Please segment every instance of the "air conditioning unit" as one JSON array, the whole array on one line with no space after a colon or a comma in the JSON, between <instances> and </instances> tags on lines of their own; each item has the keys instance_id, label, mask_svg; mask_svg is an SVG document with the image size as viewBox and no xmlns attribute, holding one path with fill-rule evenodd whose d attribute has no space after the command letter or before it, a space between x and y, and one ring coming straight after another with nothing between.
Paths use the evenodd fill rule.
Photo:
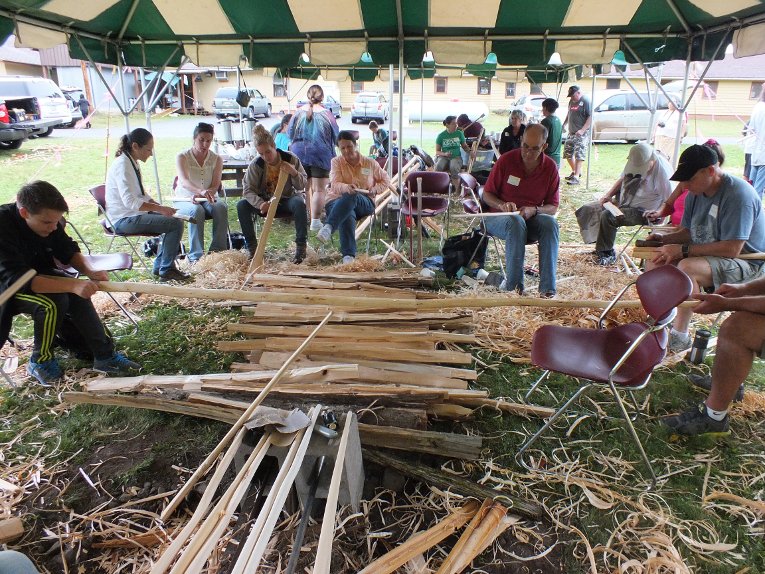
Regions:
<instances>
[{"instance_id":1,"label":"air conditioning unit","mask_svg":"<svg viewBox=\"0 0 765 574\"><path fill-rule=\"evenodd\" d=\"M226 71L219 70L215 71L215 78L220 81L224 81L228 80L228 72Z\"/></svg>"}]
</instances>

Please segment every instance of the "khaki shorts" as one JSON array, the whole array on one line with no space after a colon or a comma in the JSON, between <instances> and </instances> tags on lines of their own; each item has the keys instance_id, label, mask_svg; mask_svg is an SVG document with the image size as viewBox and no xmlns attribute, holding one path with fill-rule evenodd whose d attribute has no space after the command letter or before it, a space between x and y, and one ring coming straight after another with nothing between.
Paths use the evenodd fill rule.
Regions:
<instances>
[{"instance_id":1,"label":"khaki shorts","mask_svg":"<svg viewBox=\"0 0 765 574\"><path fill-rule=\"evenodd\" d=\"M732 258L727 258L711 256L704 256L711 268L714 290L716 290L724 283L728 283L735 284L747 282L760 276L765 272L765 262L760 260L748 260Z\"/></svg>"}]
</instances>

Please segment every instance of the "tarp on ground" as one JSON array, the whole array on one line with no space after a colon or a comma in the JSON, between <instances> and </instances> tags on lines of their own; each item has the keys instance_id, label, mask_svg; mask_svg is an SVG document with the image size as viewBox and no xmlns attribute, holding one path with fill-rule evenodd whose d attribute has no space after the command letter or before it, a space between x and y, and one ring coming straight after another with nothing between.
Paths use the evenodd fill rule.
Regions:
<instances>
[{"instance_id":1,"label":"tarp on ground","mask_svg":"<svg viewBox=\"0 0 765 574\"><path fill-rule=\"evenodd\" d=\"M431 51L437 64L483 65L488 54L495 53L498 65L541 66L557 51L565 65L608 63L617 49L622 49L630 62L636 61L635 55L647 62L686 59L690 44L694 60L708 60L721 39L736 35L742 51L765 53L765 0L546 0L542 2L523 2L519 0L474 0L465 3L452 0L255 0L90 0L81 3L70 0L0 0L0 42L15 32L19 45L38 48L67 43L72 57L114 64L121 53L124 65L149 67L178 66L185 54L198 66L237 65L241 56L253 67L299 67L301 54L307 54L313 66L354 66L367 51L377 66L398 65L400 41L405 67L420 68L424 53ZM623 45L627 41L635 54Z\"/></svg>"}]
</instances>

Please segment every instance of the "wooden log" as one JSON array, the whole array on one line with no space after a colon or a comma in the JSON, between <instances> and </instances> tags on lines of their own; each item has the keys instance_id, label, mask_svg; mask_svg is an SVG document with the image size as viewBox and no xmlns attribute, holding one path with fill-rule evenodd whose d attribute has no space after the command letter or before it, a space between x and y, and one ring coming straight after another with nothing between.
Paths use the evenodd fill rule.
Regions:
<instances>
[{"instance_id":1,"label":"wooden log","mask_svg":"<svg viewBox=\"0 0 765 574\"><path fill-rule=\"evenodd\" d=\"M359 433L362 438L362 444L373 447L433 454L450 458L457 458L467 460L479 460L482 446L482 437L429 431L381 427L359 423Z\"/></svg>"},{"instance_id":2,"label":"wooden log","mask_svg":"<svg viewBox=\"0 0 765 574\"><path fill-rule=\"evenodd\" d=\"M237 433L251 417L257 407L285 374L292 361L304 351L307 346L331 317L331 311L325 319L316 328L312 333L294 352L272 379L244 412L217 446L186 482L175 497L164 510L160 518L164 523L179 504L188 494L197 482L209 469Z\"/></svg>"},{"instance_id":3,"label":"wooden log","mask_svg":"<svg viewBox=\"0 0 765 574\"><path fill-rule=\"evenodd\" d=\"M405 542L379 558L358 572L358 574L389 574L395 571L417 555L421 554L447 538L456 532L475 515L479 508L478 502L474 500L468 500L463 506L450 513L445 518L429 529L415 534Z\"/></svg>"},{"instance_id":4,"label":"wooden log","mask_svg":"<svg viewBox=\"0 0 765 574\"><path fill-rule=\"evenodd\" d=\"M371 353L374 358L379 358L380 352L386 352L390 354L411 351L418 351L424 353L435 352L436 342L410 340L362 339L344 343L342 351L338 351L338 357L367 356ZM300 339L296 337L266 337L268 338L242 339L230 341L219 341L217 345L219 350L230 352L265 351L265 350L280 351L287 350L295 347L295 341ZM338 339L334 338L327 338L321 339L317 338L314 342L316 348L328 353L328 346L339 347ZM349 344L353 348L346 348Z\"/></svg>"},{"instance_id":5,"label":"wooden log","mask_svg":"<svg viewBox=\"0 0 765 574\"><path fill-rule=\"evenodd\" d=\"M4 544L12 542L20 538L24 533L24 526L22 520L18 517L12 517L0 521L0 544Z\"/></svg>"},{"instance_id":6,"label":"wooden log","mask_svg":"<svg viewBox=\"0 0 765 574\"><path fill-rule=\"evenodd\" d=\"M429 375L436 375L440 377L455 379L477 380L478 376L476 370L434 365L420 365L413 363L392 362L368 360L353 360L354 364L372 369L418 374L425 378ZM274 352L264 352L260 359L260 364L272 367L284 360L286 353ZM309 352L305 358L299 358L295 362L309 366L314 363L322 363L329 355L325 355Z\"/></svg>"},{"instance_id":7,"label":"wooden log","mask_svg":"<svg viewBox=\"0 0 765 574\"><path fill-rule=\"evenodd\" d=\"M209 300L238 300L256 302L266 301L271 302L327 305L366 311L378 310L386 312L396 312L403 308L419 311L429 311L451 309L476 309L500 307L580 308L601 309L611 304L608 300L571 300L508 296L504 297L460 297L410 301L402 299L388 299L373 297L350 298L345 295L320 295L261 292L227 289L211 289L177 286L156 283L118 282L105 281L99 283L101 290L109 292L120 292L166 296L173 298L193 298ZM640 300L624 300L615 304L615 308L642 308ZM690 307L697 305L698 301L689 301L680 305Z\"/></svg>"},{"instance_id":8,"label":"wooden log","mask_svg":"<svg viewBox=\"0 0 765 574\"><path fill-rule=\"evenodd\" d=\"M465 420L473 416L473 409L459 405L447 403L441 404L432 404L427 406L427 414L437 419L444 420Z\"/></svg>"},{"instance_id":9,"label":"wooden log","mask_svg":"<svg viewBox=\"0 0 765 574\"><path fill-rule=\"evenodd\" d=\"M422 465L414 465L383 452L366 449L363 449L364 459L377 464L390 467L405 475L445 490L449 490L460 495L480 499L491 498L500 501L516 514L530 518L540 518L544 512L543 508L537 503L479 485L473 482L455 475L447 474L440 470Z\"/></svg>"},{"instance_id":10,"label":"wooden log","mask_svg":"<svg viewBox=\"0 0 765 574\"><path fill-rule=\"evenodd\" d=\"M354 426L354 413L350 411L346 415L342 435L335 456L335 461L326 500L324 513L322 522L313 572L315 574L330 574L331 554L333 544L335 528L335 521L340 488L345 464L345 458L351 431Z\"/></svg>"},{"instance_id":11,"label":"wooden log","mask_svg":"<svg viewBox=\"0 0 765 574\"><path fill-rule=\"evenodd\" d=\"M273 197L270 202L266 217L261 232L255 254L248 268L247 272L247 276L263 267L264 257L267 242L271 227L277 211L279 201L289 178L289 174L285 170L280 170Z\"/></svg>"},{"instance_id":12,"label":"wooden log","mask_svg":"<svg viewBox=\"0 0 765 574\"><path fill-rule=\"evenodd\" d=\"M373 339L408 340L425 340L437 343L442 342L448 342L464 344L476 344L477 340L474 335L444 331L434 331L415 327L410 330L390 330L378 327L353 325L330 325L325 327L317 338L317 340L324 338L344 338L348 340ZM227 331L267 337L283 336L288 337L305 337L311 332L311 326L282 326L260 325L248 323L229 323L226 327Z\"/></svg>"},{"instance_id":13,"label":"wooden log","mask_svg":"<svg viewBox=\"0 0 765 574\"><path fill-rule=\"evenodd\" d=\"M354 343L350 342L340 346L336 343L323 340L314 340L310 346L310 352L335 355L336 360L355 358L371 360L394 359L399 362L422 363L471 364L473 359L470 353L455 351L439 350L416 348L406 348L406 344L387 343L383 346L379 343ZM266 351L284 351L294 347L294 340L290 338L268 338L264 339L233 341L220 341L216 344L218 349L225 352L244 351L259 349Z\"/></svg>"},{"instance_id":14,"label":"wooden log","mask_svg":"<svg viewBox=\"0 0 765 574\"><path fill-rule=\"evenodd\" d=\"M483 398L481 399L466 398L459 402L463 405L477 408L484 407L494 408L506 413L527 416L531 415L546 418L550 417L556 411L553 408L509 402L503 400Z\"/></svg>"}]
</instances>

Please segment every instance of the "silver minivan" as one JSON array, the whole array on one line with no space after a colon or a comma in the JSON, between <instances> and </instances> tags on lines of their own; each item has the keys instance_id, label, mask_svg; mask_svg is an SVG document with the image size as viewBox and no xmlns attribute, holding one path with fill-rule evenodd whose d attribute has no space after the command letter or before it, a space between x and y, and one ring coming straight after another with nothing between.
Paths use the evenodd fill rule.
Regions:
<instances>
[{"instance_id":1,"label":"silver minivan","mask_svg":"<svg viewBox=\"0 0 765 574\"><path fill-rule=\"evenodd\" d=\"M266 117L270 117L272 110L272 106L268 98L262 94L259 90L252 88L243 88L239 90L235 87L221 87L216 93L213 101L212 110L219 120L227 116L232 116L239 117L240 111L244 117L253 118L258 115ZM240 106L237 102L237 97L240 91L246 92L249 97L249 101L246 106Z\"/></svg>"},{"instance_id":2,"label":"silver minivan","mask_svg":"<svg viewBox=\"0 0 765 574\"><path fill-rule=\"evenodd\" d=\"M634 92L625 91L606 96L593 110L593 141L614 140L625 140L631 143L647 139L651 114L644 102L648 102L647 93L641 93L643 101ZM667 98L662 94L658 95L657 111L654 117L654 125L658 123L668 107Z\"/></svg>"},{"instance_id":3,"label":"silver minivan","mask_svg":"<svg viewBox=\"0 0 765 574\"><path fill-rule=\"evenodd\" d=\"M47 120L60 120L58 124L50 127L44 132L37 135L42 137L50 135L55 127L62 127L68 125L72 122L72 116L69 104L59 87L51 80L39 77L23 76L0 76L0 97L10 99L22 97L35 97L40 107L40 119Z\"/></svg>"}]
</instances>

